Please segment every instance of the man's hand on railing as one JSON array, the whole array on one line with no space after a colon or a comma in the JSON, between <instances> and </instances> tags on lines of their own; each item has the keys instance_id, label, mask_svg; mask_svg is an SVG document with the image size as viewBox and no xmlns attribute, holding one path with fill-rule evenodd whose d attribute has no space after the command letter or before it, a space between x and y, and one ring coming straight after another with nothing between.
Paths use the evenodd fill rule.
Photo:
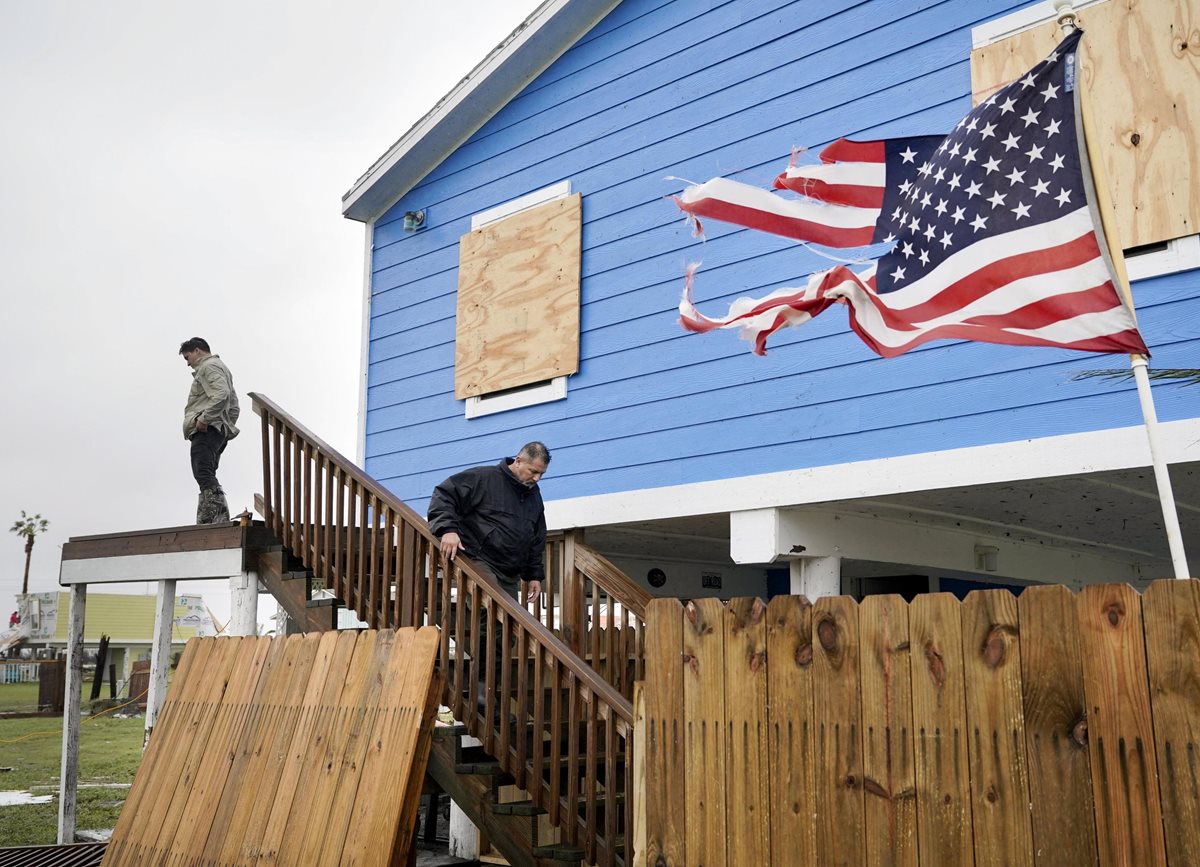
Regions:
<instances>
[{"instance_id":1,"label":"man's hand on railing","mask_svg":"<svg viewBox=\"0 0 1200 867\"><path fill-rule=\"evenodd\" d=\"M460 538L458 534L454 532L447 532L441 537L440 544L440 551L448 560L453 561L456 555L462 546Z\"/></svg>"},{"instance_id":2,"label":"man's hand on railing","mask_svg":"<svg viewBox=\"0 0 1200 867\"><path fill-rule=\"evenodd\" d=\"M527 599L531 601L539 598L541 594L541 584L540 580L534 580L527 582Z\"/></svg>"}]
</instances>

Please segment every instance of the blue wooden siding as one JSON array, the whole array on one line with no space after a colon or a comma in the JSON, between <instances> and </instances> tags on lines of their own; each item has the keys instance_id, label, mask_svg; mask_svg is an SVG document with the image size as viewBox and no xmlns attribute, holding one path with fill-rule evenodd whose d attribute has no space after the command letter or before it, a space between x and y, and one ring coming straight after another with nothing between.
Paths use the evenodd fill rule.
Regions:
<instances>
[{"instance_id":1,"label":"blue wooden siding","mask_svg":"<svg viewBox=\"0 0 1200 867\"><path fill-rule=\"evenodd\" d=\"M675 323L685 264L702 259L696 297L702 309L719 313L734 297L796 284L828 262L783 239L709 223L703 244L692 235L668 197L682 186L667 175L702 181L719 173L766 185L786 163L792 145L819 147L840 135L874 137L946 131L969 107L970 27L1024 5L1024 0L865 0L727 0L626 0L377 222L373 258L366 444L367 470L419 509L435 484L456 468L495 460L532 438L544 439L556 456L543 488L549 498L589 495L1133 425L1141 419L1132 386L1070 379L1080 369L1124 365L1126 359L968 343L937 343L892 360L876 358L847 328L844 311L832 310L802 328L775 336L767 358L754 357L732 333L688 335ZM453 391L458 238L469 230L471 215L563 179L583 195L581 367L569 383L569 399L467 421ZM1143 330L1160 366L1193 366L1200 343L1200 272L1154 279L1136 287ZM1165 420L1197 416L1196 391L1165 384L1156 388L1159 416ZM402 213L425 208L430 226L414 235L402 232Z\"/></svg>"}]
</instances>

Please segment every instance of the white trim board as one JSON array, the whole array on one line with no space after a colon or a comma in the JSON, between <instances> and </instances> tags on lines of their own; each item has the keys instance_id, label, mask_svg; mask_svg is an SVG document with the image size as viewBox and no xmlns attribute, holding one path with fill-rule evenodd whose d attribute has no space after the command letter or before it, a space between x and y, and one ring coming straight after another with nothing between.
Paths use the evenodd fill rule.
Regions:
<instances>
[{"instance_id":1,"label":"white trim board","mask_svg":"<svg viewBox=\"0 0 1200 867\"><path fill-rule=\"evenodd\" d=\"M358 428L356 442L356 461L359 467L365 466L366 448L367 409L370 349L370 330L372 303L373 265L373 240L375 220L366 222L364 229L364 266L362 296L362 311L360 345L360 367L358 389Z\"/></svg>"},{"instance_id":2,"label":"white trim board","mask_svg":"<svg viewBox=\"0 0 1200 867\"><path fill-rule=\"evenodd\" d=\"M59 584L66 586L77 584L142 582L146 581L224 579L243 574L243 552L241 548L147 554L65 560L61 562Z\"/></svg>"},{"instance_id":3,"label":"white trim board","mask_svg":"<svg viewBox=\"0 0 1200 867\"><path fill-rule=\"evenodd\" d=\"M917 491L1064 476L1150 466L1150 457L1144 427L1138 426L848 463L703 482L548 501L546 507L547 523L551 530L875 497ZM1160 424L1160 435L1167 463L1200 461L1200 418Z\"/></svg>"},{"instance_id":4,"label":"white trim board","mask_svg":"<svg viewBox=\"0 0 1200 867\"><path fill-rule=\"evenodd\" d=\"M1042 1L972 28L973 50L994 43L1023 31L1031 29L1056 18L1057 14L1054 0L1042 0ZM1077 13L1085 8L1107 0L1077 0L1072 4L1073 10Z\"/></svg>"}]
</instances>

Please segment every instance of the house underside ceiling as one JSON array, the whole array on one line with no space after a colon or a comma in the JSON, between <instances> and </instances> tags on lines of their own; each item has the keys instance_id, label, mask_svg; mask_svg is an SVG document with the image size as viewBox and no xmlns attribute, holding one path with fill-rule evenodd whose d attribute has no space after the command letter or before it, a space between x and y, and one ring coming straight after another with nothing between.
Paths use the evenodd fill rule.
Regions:
<instances>
[{"instance_id":1,"label":"house underside ceiling","mask_svg":"<svg viewBox=\"0 0 1200 867\"><path fill-rule=\"evenodd\" d=\"M802 508L968 528L983 535L1052 542L1056 545L1142 562L1155 577L1171 577L1170 558L1153 471L1144 468L994 484L920 491L861 500L806 504ZM587 543L612 556L728 562L730 534L728 513L720 513L588 528ZM1170 470L1182 532L1193 574L1200 572L1200 462L1173 464ZM865 577L912 572L907 564L846 560L843 565L844 577Z\"/></svg>"}]
</instances>

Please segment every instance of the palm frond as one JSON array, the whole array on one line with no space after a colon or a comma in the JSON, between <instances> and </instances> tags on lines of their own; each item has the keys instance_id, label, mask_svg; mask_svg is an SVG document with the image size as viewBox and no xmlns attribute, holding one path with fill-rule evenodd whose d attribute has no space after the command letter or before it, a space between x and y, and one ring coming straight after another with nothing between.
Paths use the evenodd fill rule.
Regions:
<instances>
[{"instance_id":1,"label":"palm frond","mask_svg":"<svg viewBox=\"0 0 1200 867\"><path fill-rule=\"evenodd\" d=\"M1193 385L1200 384L1200 369L1152 369L1147 370L1150 379L1177 380L1184 385ZM1072 381L1094 378L1100 378L1112 380L1125 380L1133 378L1133 371L1129 369L1111 369L1107 370L1093 370L1083 371L1072 376Z\"/></svg>"}]
</instances>

